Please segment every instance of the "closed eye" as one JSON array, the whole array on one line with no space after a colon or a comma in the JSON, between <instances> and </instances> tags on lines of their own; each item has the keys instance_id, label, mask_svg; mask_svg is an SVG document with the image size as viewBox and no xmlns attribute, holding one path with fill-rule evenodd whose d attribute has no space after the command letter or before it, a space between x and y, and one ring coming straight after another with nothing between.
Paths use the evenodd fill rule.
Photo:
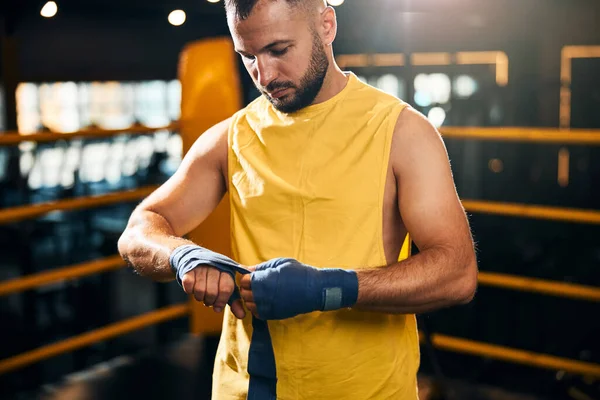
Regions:
<instances>
[{"instance_id":1,"label":"closed eye","mask_svg":"<svg viewBox=\"0 0 600 400\"><path fill-rule=\"evenodd\" d=\"M289 46L285 48L280 50L271 49L270 51L272 55L277 56L281 56L285 55L288 51L289 50Z\"/></svg>"}]
</instances>

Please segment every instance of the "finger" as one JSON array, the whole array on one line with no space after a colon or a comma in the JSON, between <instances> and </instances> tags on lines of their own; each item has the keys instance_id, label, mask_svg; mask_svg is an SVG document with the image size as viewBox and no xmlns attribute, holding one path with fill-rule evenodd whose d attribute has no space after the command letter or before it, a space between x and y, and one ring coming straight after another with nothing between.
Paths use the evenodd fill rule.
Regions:
<instances>
[{"instance_id":1,"label":"finger","mask_svg":"<svg viewBox=\"0 0 600 400\"><path fill-rule=\"evenodd\" d=\"M244 302L254 302L253 294L251 290L243 289L244 288L240 289L240 294Z\"/></svg>"},{"instance_id":2,"label":"finger","mask_svg":"<svg viewBox=\"0 0 600 400\"><path fill-rule=\"evenodd\" d=\"M215 268L211 267L207 270L206 290L203 303L207 306L212 306L217 298L219 291L219 287L220 271Z\"/></svg>"},{"instance_id":3,"label":"finger","mask_svg":"<svg viewBox=\"0 0 600 400\"><path fill-rule=\"evenodd\" d=\"M257 318L259 318L258 312L255 303L251 302L246 302L245 304L248 310Z\"/></svg>"},{"instance_id":4,"label":"finger","mask_svg":"<svg viewBox=\"0 0 600 400\"><path fill-rule=\"evenodd\" d=\"M246 316L246 312L245 311L241 300L237 300L231 304L231 309L233 313L238 319L242 319Z\"/></svg>"},{"instance_id":5,"label":"finger","mask_svg":"<svg viewBox=\"0 0 600 400\"><path fill-rule=\"evenodd\" d=\"M189 294L187 295L193 294L194 290L195 280L195 272L191 271L189 272L183 276L182 281L182 285L185 293Z\"/></svg>"},{"instance_id":6,"label":"finger","mask_svg":"<svg viewBox=\"0 0 600 400\"><path fill-rule=\"evenodd\" d=\"M233 279L229 274L225 273L221 273L219 280L219 289L217 298L213 306L216 312L221 312L225 306L234 290L234 283Z\"/></svg>"},{"instance_id":7,"label":"finger","mask_svg":"<svg viewBox=\"0 0 600 400\"><path fill-rule=\"evenodd\" d=\"M256 270L256 266L243 266L243 267L251 272L254 272Z\"/></svg>"},{"instance_id":8,"label":"finger","mask_svg":"<svg viewBox=\"0 0 600 400\"><path fill-rule=\"evenodd\" d=\"M240 288L251 290L251 275L249 274L242 276L242 277L240 281Z\"/></svg>"},{"instance_id":9,"label":"finger","mask_svg":"<svg viewBox=\"0 0 600 400\"><path fill-rule=\"evenodd\" d=\"M200 267L193 270L195 277L195 281L193 293L195 298L198 302L203 302L204 300L206 288L206 281L207 277L206 276L208 268L206 267Z\"/></svg>"}]
</instances>

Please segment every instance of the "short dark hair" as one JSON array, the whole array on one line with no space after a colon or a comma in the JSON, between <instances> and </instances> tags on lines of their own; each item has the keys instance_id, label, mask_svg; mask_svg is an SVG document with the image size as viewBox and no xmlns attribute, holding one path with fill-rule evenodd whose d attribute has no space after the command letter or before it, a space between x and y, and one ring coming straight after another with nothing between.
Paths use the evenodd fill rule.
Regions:
<instances>
[{"instance_id":1,"label":"short dark hair","mask_svg":"<svg viewBox=\"0 0 600 400\"><path fill-rule=\"evenodd\" d=\"M256 5L260 0L225 0L225 4L226 12L229 14L233 12L236 18L243 20L247 19ZM303 5L310 2L310 0L266 0L269 1L285 1L291 6Z\"/></svg>"}]
</instances>

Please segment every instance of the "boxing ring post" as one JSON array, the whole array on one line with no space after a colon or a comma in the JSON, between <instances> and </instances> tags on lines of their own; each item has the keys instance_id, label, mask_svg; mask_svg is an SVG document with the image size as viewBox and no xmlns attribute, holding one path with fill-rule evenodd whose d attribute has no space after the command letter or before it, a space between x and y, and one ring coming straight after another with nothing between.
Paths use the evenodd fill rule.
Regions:
<instances>
[{"instance_id":1,"label":"boxing ring post","mask_svg":"<svg viewBox=\"0 0 600 400\"><path fill-rule=\"evenodd\" d=\"M215 124L230 117L242 107L241 88L238 68L233 45L229 39L223 38L209 41L198 41L187 45L181 54L179 68L179 77L182 87L180 131L183 143L184 152L188 151L199 135ZM219 253L231 256L229 230L230 218L229 198L227 194L217 208L205 221L188 235L189 239ZM223 315L215 313L212 309L199 305L190 295L190 330L192 334L209 333L217 333L221 331Z\"/></svg>"}]
</instances>

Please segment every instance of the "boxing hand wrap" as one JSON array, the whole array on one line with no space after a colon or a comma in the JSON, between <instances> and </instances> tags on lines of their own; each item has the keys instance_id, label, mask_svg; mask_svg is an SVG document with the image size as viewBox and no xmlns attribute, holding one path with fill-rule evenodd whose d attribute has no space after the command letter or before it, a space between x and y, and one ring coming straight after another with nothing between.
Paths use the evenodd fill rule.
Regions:
<instances>
[{"instance_id":1,"label":"boxing hand wrap","mask_svg":"<svg viewBox=\"0 0 600 400\"><path fill-rule=\"evenodd\" d=\"M252 322L253 330L248 357L248 371L250 378L247 400L273 400L277 398L276 389L277 379L275 358L267 322L253 317ZM170 263L178 282L182 287L182 279L186 274L199 266L208 265L232 276L235 284L235 273L250 274L250 271L242 267L236 262L225 256L196 245L183 245L174 250L170 257ZM235 289L228 302L229 306L240 297L238 288L236 284Z\"/></svg>"},{"instance_id":2,"label":"boxing hand wrap","mask_svg":"<svg viewBox=\"0 0 600 400\"><path fill-rule=\"evenodd\" d=\"M228 302L229 306L236 300L240 298L239 291L235 282L235 273L239 272L246 275L250 272L231 259L223 255L201 247L196 245L184 245L175 249L172 253L169 260L172 269L176 276L177 283L183 287L182 281L184 276L191 271L200 266L210 266L230 275L234 281L234 291Z\"/></svg>"},{"instance_id":3,"label":"boxing hand wrap","mask_svg":"<svg viewBox=\"0 0 600 400\"><path fill-rule=\"evenodd\" d=\"M277 258L258 265L252 274L251 283L252 292L259 316L264 320L273 320L290 318L300 314L309 313L315 311L327 311L350 307L356 303L358 296L358 279L355 271L339 269L320 269L300 263L296 260L288 258Z\"/></svg>"}]
</instances>

